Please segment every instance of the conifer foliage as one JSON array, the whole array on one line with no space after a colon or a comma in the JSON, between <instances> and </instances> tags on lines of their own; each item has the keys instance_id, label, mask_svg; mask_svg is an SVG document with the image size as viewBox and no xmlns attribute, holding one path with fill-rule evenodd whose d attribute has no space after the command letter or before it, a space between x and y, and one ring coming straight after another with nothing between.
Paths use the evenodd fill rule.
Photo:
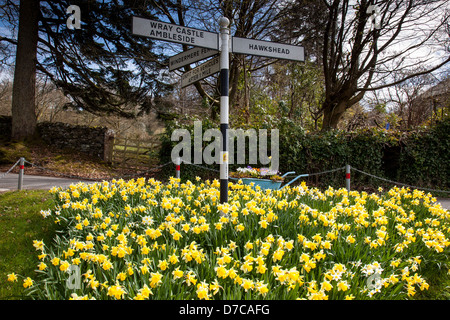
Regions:
<instances>
[{"instance_id":1,"label":"conifer foliage","mask_svg":"<svg viewBox=\"0 0 450 320\"><path fill-rule=\"evenodd\" d=\"M154 50L152 40L133 36L131 30L131 22L133 15L154 19L152 5L145 1L92 1L88 0L54 1L25 1L9 1L1 8L3 16L7 17L8 28L15 29L19 26L19 32L16 40L13 36L0 38L4 44L21 46L22 41L36 47L36 54L27 54L17 50L16 55L15 78L35 79L37 71L46 75L71 98L70 107L100 114L105 113L131 117L140 112L148 112L152 107L155 99L170 91L170 86L164 80L164 75L160 72L164 58ZM16 85L16 94L28 96L27 106L20 100L13 101L13 137L20 139L32 134L35 126L36 118L32 114L26 124L23 120L25 113L34 113L33 91L23 89L21 84ZM69 28L68 19L72 14L66 10L71 4L80 7L80 28ZM23 68L23 61L35 61L36 68ZM38 29L38 41L30 41L31 31ZM30 21L30 15L21 12L33 12L37 19ZM20 7L33 9L20 11ZM24 132L25 126L33 129ZM29 29L20 32L21 27Z\"/></svg>"}]
</instances>

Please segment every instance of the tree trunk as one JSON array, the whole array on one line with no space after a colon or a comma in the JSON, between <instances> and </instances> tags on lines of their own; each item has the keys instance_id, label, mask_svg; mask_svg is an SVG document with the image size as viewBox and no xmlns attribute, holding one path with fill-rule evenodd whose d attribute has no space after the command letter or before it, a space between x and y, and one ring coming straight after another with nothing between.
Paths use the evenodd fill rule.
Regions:
<instances>
[{"instance_id":1,"label":"tree trunk","mask_svg":"<svg viewBox=\"0 0 450 320\"><path fill-rule=\"evenodd\" d=\"M39 8L39 0L20 0L19 19L18 42L16 50L16 58L12 99L12 140L22 140L32 136L35 132L37 119L35 112L35 94L36 72L36 59L38 36Z\"/></svg>"},{"instance_id":2,"label":"tree trunk","mask_svg":"<svg viewBox=\"0 0 450 320\"><path fill-rule=\"evenodd\" d=\"M337 104L330 103L324 102L323 109L323 116L322 131L328 131L326 130L336 129L339 122L345 112L347 108L345 102L340 102Z\"/></svg>"}]
</instances>

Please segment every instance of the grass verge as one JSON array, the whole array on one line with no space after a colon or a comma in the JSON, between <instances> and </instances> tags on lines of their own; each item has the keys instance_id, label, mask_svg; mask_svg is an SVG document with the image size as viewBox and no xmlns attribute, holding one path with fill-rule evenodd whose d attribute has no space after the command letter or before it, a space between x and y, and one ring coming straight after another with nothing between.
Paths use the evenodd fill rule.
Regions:
<instances>
[{"instance_id":1,"label":"grass verge","mask_svg":"<svg viewBox=\"0 0 450 320\"><path fill-rule=\"evenodd\" d=\"M33 240L42 240L51 244L55 231L55 225L52 221L44 219L40 214L40 210L50 208L54 206L53 195L46 190L24 190L20 191L9 192L0 194L0 300L19 299L24 299L22 281L12 283L7 281L7 274L13 272L19 273L25 276L34 276L36 267L38 260L35 248L33 246Z\"/></svg>"}]
</instances>

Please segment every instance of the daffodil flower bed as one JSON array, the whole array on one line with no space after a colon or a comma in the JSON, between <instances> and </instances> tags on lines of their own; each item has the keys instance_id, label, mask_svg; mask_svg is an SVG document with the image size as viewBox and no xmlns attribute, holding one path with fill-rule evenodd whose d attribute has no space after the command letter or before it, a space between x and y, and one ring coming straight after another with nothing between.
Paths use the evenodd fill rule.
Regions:
<instances>
[{"instance_id":1,"label":"daffodil flower bed","mask_svg":"<svg viewBox=\"0 0 450 320\"><path fill-rule=\"evenodd\" d=\"M230 183L229 203L219 204L219 184L217 180L180 183L179 179L171 178L167 184L143 178L129 181L119 180L90 184L79 183L66 190L52 189L59 204L54 209L41 212L45 219L54 219L62 231L52 244L46 244L39 240L33 241L40 261L35 279L23 278L23 283L31 297L39 299L224 299L409 299L419 291L429 289L429 284L423 275L423 268L437 264L448 268L450 213L435 202L431 195L415 190L394 188L381 195L330 188L324 191L308 187L304 184L279 190L260 190L238 183ZM79 271L79 289L69 286L74 265ZM8 275L9 281L19 281L20 275L13 273Z\"/></svg>"}]
</instances>

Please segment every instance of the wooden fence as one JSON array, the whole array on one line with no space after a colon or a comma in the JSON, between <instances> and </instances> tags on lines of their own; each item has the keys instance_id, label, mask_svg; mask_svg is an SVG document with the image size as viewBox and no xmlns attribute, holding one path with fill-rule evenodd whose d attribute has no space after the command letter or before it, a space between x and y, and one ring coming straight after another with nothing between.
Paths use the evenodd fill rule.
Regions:
<instances>
[{"instance_id":1,"label":"wooden fence","mask_svg":"<svg viewBox=\"0 0 450 320\"><path fill-rule=\"evenodd\" d=\"M115 137L111 157L113 166L126 169L148 169L158 163L158 154L160 146L160 142L158 137L146 141L134 139Z\"/></svg>"}]
</instances>

